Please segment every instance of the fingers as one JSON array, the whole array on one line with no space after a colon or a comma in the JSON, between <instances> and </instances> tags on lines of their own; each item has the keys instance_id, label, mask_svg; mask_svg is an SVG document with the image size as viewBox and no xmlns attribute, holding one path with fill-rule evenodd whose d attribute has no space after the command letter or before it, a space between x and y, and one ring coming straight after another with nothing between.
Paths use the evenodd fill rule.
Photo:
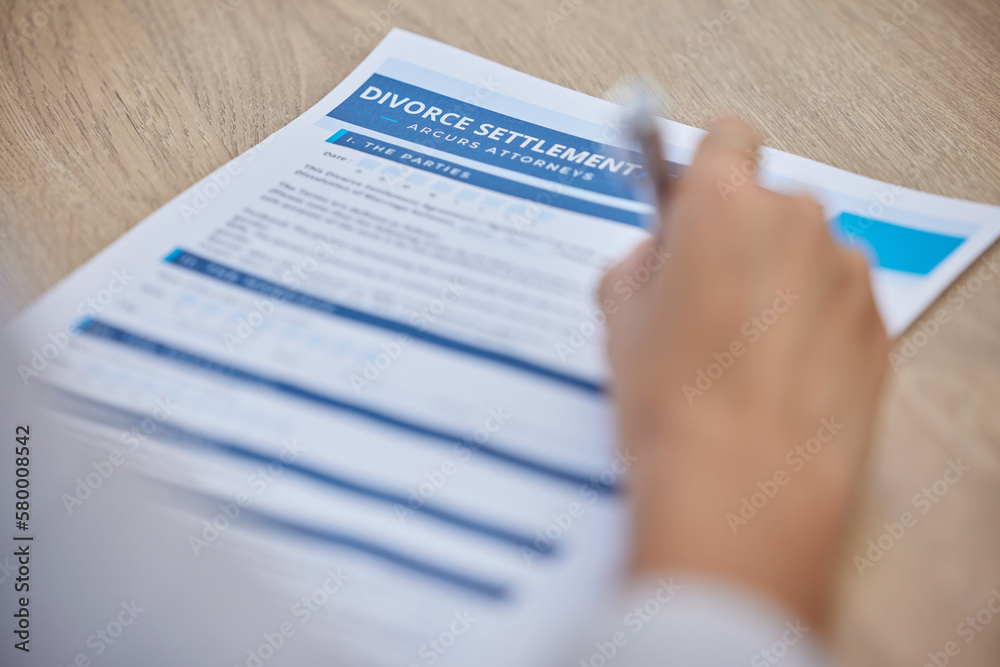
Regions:
<instances>
[{"instance_id":1,"label":"fingers","mask_svg":"<svg viewBox=\"0 0 1000 667\"><path fill-rule=\"evenodd\" d=\"M756 183L758 144L759 140L756 132L743 122L735 119L725 119L714 124L702 141L688 170L672 190L664 227L664 241L672 247L675 240L692 235L696 238L715 236L728 220L739 216L734 201L749 202L760 189Z\"/></svg>"},{"instance_id":2,"label":"fingers","mask_svg":"<svg viewBox=\"0 0 1000 667\"><path fill-rule=\"evenodd\" d=\"M713 183L720 181L735 187L739 187L745 180L754 180L759 160L759 137L755 130L742 121L734 118L724 118L713 125L699 147L686 178L693 180L703 179Z\"/></svg>"},{"instance_id":3,"label":"fingers","mask_svg":"<svg viewBox=\"0 0 1000 667\"><path fill-rule=\"evenodd\" d=\"M758 135L751 127L739 120L730 118L722 120L715 124L703 141L688 172L682 182L688 184L684 192L677 191L678 196L691 198L689 205L671 205L671 217L689 218L692 224L701 222L704 217L712 218L710 205L707 209L699 204L708 195L718 200L716 181L730 179L733 173L742 174L742 180L737 185L746 184L747 180L753 180L757 168ZM661 234L642 243L619 263L610 269L602 281L598 292L602 304L616 299L615 286L638 270L657 246L671 246L670 241ZM662 224L661 229L670 228L668 224Z\"/></svg>"},{"instance_id":4,"label":"fingers","mask_svg":"<svg viewBox=\"0 0 1000 667\"><path fill-rule=\"evenodd\" d=\"M872 286L869 259L862 253L853 249L844 248L839 250L843 255L843 261L847 268L858 303L856 307L861 321L862 329L874 352L876 359L884 359L888 351L889 340L884 324L878 310Z\"/></svg>"},{"instance_id":5,"label":"fingers","mask_svg":"<svg viewBox=\"0 0 1000 667\"><path fill-rule=\"evenodd\" d=\"M647 260L656 240L651 238L643 241L628 255L607 271L601 282L598 293L602 307L607 311L606 304L610 302L616 302L615 286L624 280L626 276L632 275Z\"/></svg>"},{"instance_id":6,"label":"fingers","mask_svg":"<svg viewBox=\"0 0 1000 667\"><path fill-rule=\"evenodd\" d=\"M693 165L722 156L727 156L732 154L740 160L748 159L756 164L758 162L759 136L753 128L741 120L733 117L726 117L714 123L703 141L693 161Z\"/></svg>"}]
</instances>

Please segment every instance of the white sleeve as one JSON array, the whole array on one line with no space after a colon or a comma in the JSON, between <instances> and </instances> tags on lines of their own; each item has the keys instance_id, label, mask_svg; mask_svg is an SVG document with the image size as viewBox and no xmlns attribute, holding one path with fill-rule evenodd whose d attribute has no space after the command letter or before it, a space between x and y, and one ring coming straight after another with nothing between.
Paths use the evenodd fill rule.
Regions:
<instances>
[{"instance_id":1,"label":"white sleeve","mask_svg":"<svg viewBox=\"0 0 1000 667\"><path fill-rule=\"evenodd\" d=\"M782 667L830 667L833 663L822 647L815 631L768 599L735 586L711 579L666 574L661 577L647 577L631 584L613 608L591 632L565 664L569 667L640 667L737 666L764 667L778 664Z\"/></svg>"}]
</instances>

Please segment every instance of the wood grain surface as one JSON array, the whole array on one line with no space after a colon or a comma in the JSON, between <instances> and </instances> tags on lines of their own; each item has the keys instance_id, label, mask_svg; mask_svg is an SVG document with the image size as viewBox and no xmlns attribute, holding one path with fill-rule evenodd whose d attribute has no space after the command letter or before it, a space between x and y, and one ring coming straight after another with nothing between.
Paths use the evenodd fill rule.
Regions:
<instances>
[{"instance_id":1,"label":"wood grain surface","mask_svg":"<svg viewBox=\"0 0 1000 667\"><path fill-rule=\"evenodd\" d=\"M279 0L6 0L0 13L0 318L8 318L181 190L283 126L334 87L393 25L427 35L547 80L599 96L623 75L639 71L656 78L672 96L672 119L701 127L722 111L736 112L759 126L768 145L878 179L949 196L1000 205L1000 0L561 0L437 1ZM868 485L844 552L834 643L845 663L861 665L922 665L953 640L959 650L951 665L1000 665L1000 617L970 635L957 627L1000 590L1000 282L982 259L958 280L968 298L944 297L930 310L945 309L948 320L929 336L914 328L897 345L914 344L916 354L891 372ZM855 561L907 510L918 520L860 575ZM951 460L969 468L923 515L912 497L942 478ZM985 256L1000 259L996 245Z\"/></svg>"}]
</instances>

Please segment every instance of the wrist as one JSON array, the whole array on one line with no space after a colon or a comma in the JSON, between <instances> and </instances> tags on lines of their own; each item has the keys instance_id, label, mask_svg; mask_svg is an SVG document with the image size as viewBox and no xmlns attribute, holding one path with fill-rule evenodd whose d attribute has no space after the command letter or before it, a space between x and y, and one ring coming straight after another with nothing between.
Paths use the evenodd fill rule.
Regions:
<instances>
[{"instance_id":1,"label":"wrist","mask_svg":"<svg viewBox=\"0 0 1000 667\"><path fill-rule=\"evenodd\" d=\"M843 513L832 484L822 481L822 468L774 489L772 496L761 491L757 481L772 480L774 471L782 468L786 442L775 442L775 428L732 427L736 420L708 420L702 414L693 423L677 420L647 433L647 439L629 446L641 455L634 479L635 508L635 545L632 567L634 574L650 573L670 569L704 573L753 588L794 609L815 624L820 624L826 600Z\"/></svg>"}]
</instances>

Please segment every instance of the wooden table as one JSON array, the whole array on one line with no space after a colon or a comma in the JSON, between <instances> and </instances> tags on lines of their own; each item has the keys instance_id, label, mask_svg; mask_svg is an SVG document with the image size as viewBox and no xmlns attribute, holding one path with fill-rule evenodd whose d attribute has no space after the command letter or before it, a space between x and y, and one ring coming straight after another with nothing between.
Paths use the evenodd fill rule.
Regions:
<instances>
[{"instance_id":1,"label":"wooden table","mask_svg":"<svg viewBox=\"0 0 1000 667\"><path fill-rule=\"evenodd\" d=\"M1000 8L998 0L692 0L436 2L409 0L267 2L263 0L84 2L80 0L17 0L0 9L0 293L7 318L177 193L296 117L343 78L392 24L435 38L551 81L599 96L624 74L638 70L655 76L674 96L673 119L701 127L718 112L735 110L758 125L769 145L872 177L946 195L1000 204ZM944 298L932 309L947 308L950 317L891 378L867 493L844 555L836 645L851 665L919 665L953 639L961 650L951 665L999 664L1000 617L972 636L956 634L956 626L986 604L993 588L1000 590L1000 279L976 283L982 259L959 282L971 296L961 308ZM860 576L854 563L904 511L916 509L918 521ZM923 515L911 497L943 476L950 459L970 469ZM363 42L366 24L378 37Z\"/></svg>"}]
</instances>

